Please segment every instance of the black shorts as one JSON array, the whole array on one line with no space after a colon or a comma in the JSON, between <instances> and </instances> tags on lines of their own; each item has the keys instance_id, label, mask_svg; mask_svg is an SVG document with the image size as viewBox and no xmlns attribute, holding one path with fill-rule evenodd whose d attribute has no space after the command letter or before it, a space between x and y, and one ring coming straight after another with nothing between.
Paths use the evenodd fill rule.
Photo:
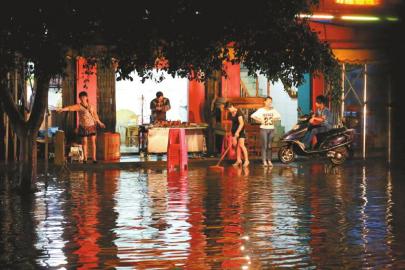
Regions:
<instances>
[{"instance_id":1,"label":"black shorts","mask_svg":"<svg viewBox=\"0 0 405 270\"><path fill-rule=\"evenodd\" d=\"M94 126L82 127L84 126L79 126L78 133L79 136L82 137L88 137L96 135L97 128L94 124Z\"/></svg>"},{"instance_id":2,"label":"black shorts","mask_svg":"<svg viewBox=\"0 0 405 270\"><path fill-rule=\"evenodd\" d=\"M242 129L239 134L239 137L237 138L246 138L245 130L243 129ZM232 137L236 137L235 136L236 131L232 131Z\"/></svg>"}]
</instances>

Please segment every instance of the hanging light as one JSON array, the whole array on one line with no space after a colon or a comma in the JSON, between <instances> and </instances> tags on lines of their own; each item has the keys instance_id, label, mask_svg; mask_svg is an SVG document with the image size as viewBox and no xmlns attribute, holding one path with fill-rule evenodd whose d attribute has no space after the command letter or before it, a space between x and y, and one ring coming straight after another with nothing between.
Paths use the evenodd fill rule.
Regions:
<instances>
[{"instance_id":1,"label":"hanging light","mask_svg":"<svg viewBox=\"0 0 405 270\"><path fill-rule=\"evenodd\" d=\"M380 4L380 0L337 0L335 1L337 4L350 5L355 5L368 6L372 6L379 5Z\"/></svg>"},{"instance_id":2,"label":"hanging light","mask_svg":"<svg viewBox=\"0 0 405 270\"><path fill-rule=\"evenodd\" d=\"M398 17L386 17L385 19L388 21L396 22L400 20L399 19Z\"/></svg>"},{"instance_id":3,"label":"hanging light","mask_svg":"<svg viewBox=\"0 0 405 270\"><path fill-rule=\"evenodd\" d=\"M331 20L335 18L335 16L334 15L326 14L300 14L299 17L302 18L314 19L318 19L323 20L321 19L327 20Z\"/></svg>"},{"instance_id":4,"label":"hanging light","mask_svg":"<svg viewBox=\"0 0 405 270\"><path fill-rule=\"evenodd\" d=\"M380 18L375 16L356 15L344 15L340 17L342 20L353 21L380 21Z\"/></svg>"}]
</instances>

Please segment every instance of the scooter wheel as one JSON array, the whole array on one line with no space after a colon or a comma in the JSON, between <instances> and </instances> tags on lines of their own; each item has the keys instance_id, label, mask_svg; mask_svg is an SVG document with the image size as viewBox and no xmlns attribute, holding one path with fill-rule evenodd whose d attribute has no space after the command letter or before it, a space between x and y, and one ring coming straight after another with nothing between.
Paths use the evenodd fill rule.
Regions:
<instances>
[{"instance_id":1,"label":"scooter wheel","mask_svg":"<svg viewBox=\"0 0 405 270\"><path fill-rule=\"evenodd\" d=\"M347 148L348 147L340 147L336 149L335 148L335 153L334 157L331 157L330 160L334 165L339 165L343 164L348 157L349 156L349 152Z\"/></svg>"},{"instance_id":2,"label":"scooter wheel","mask_svg":"<svg viewBox=\"0 0 405 270\"><path fill-rule=\"evenodd\" d=\"M285 145L287 146L282 146L278 152L278 157L281 162L285 164L291 163L291 162L295 160L295 154L291 146L289 145Z\"/></svg>"}]
</instances>

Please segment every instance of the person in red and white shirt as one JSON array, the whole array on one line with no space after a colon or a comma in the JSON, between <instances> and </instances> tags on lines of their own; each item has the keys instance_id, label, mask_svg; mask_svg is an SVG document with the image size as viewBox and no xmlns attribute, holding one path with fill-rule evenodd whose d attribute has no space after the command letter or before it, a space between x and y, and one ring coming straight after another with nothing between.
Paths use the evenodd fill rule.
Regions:
<instances>
[{"instance_id":1,"label":"person in red and white shirt","mask_svg":"<svg viewBox=\"0 0 405 270\"><path fill-rule=\"evenodd\" d=\"M260 128L261 146L262 158L263 166L272 166L271 157L272 159L272 141L274 133L274 120L278 120L281 118L279 113L272 107L272 99L269 95L268 97L266 97L264 102L264 106L251 115L251 118L261 123Z\"/></svg>"}]
</instances>

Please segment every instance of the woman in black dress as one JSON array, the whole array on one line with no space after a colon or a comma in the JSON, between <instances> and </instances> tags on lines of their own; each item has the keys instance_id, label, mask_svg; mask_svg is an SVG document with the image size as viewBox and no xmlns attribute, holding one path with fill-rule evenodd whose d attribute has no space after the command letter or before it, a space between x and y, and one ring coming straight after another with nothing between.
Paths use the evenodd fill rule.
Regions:
<instances>
[{"instance_id":1,"label":"woman in black dress","mask_svg":"<svg viewBox=\"0 0 405 270\"><path fill-rule=\"evenodd\" d=\"M242 165L242 159L241 155L243 152L244 160L243 166L246 167L249 165L248 153L245 144L245 140L246 136L244 126L244 118L243 114L239 109L235 108L231 102L225 102L225 109L229 111L231 114L232 126L231 131L233 139L233 146L237 146L237 161L232 165L237 166Z\"/></svg>"}]
</instances>

